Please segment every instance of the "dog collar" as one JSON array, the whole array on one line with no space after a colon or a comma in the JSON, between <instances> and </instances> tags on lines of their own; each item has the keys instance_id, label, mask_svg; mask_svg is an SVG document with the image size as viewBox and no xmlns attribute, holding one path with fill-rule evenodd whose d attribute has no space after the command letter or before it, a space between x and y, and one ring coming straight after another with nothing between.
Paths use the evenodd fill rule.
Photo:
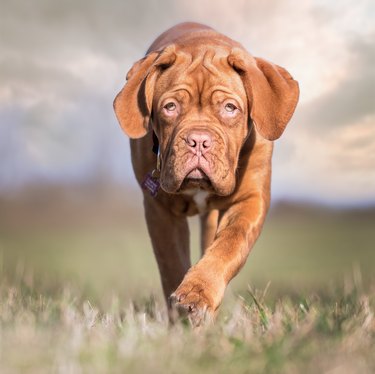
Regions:
<instances>
[{"instance_id":1,"label":"dog collar","mask_svg":"<svg viewBox=\"0 0 375 374\"><path fill-rule=\"evenodd\" d=\"M159 153L159 142L157 137L154 131L153 132L153 145L152 149L153 153L155 153L157 156Z\"/></svg>"},{"instance_id":2,"label":"dog collar","mask_svg":"<svg viewBox=\"0 0 375 374\"><path fill-rule=\"evenodd\" d=\"M160 152L159 141L154 131L153 133L153 143L152 152L157 155L156 169L154 169L151 173L147 173L141 185L144 190L146 190L154 197L156 196L160 187L159 177L160 175L160 168L161 164L160 159Z\"/></svg>"},{"instance_id":3,"label":"dog collar","mask_svg":"<svg viewBox=\"0 0 375 374\"><path fill-rule=\"evenodd\" d=\"M153 170L152 173L153 176L159 176L161 164L160 157L160 150L159 141L154 131L153 132L153 145L152 150L155 155L156 153L157 159L156 169Z\"/></svg>"}]
</instances>

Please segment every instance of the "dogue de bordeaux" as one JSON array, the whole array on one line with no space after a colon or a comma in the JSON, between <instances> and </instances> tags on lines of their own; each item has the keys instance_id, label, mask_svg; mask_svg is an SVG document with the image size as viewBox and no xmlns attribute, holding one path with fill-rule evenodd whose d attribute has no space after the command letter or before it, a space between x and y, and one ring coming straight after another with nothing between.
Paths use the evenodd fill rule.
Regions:
<instances>
[{"instance_id":1,"label":"dogue de bordeaux","mask_svg":"<svg viewBox=\"0 0 375 374\"><path fill-rule=\"evenodd\" d=\"M213 317L222 300L227 284L239 272L260 233L270 202L271 159L274 140L281 136L295 109L299 95L298 84L284 68L252 55L239 43L204 25L193 23L182 23L164 32L153 42L145 57L136 62L127 74L127 82L114 100L114 110L122 129L130 138L132 162L137 181L144 189L144 207L147 224L158 266L171 320L181 315L187 316L194 327ZM187 216L200 215L202 258L191 267Z\"/></svg>"}]
</instances>

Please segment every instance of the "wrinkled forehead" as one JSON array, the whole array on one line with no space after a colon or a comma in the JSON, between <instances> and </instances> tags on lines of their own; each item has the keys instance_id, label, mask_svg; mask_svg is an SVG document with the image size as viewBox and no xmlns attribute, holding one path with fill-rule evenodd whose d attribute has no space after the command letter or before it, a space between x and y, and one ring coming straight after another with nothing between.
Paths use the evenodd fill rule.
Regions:
<instances>
[{"instance_id":1,"label":"wrinkled forehead","mask_svg":"<svg viewBox=\"0 0 375 374\"><path fill-rule=\"evenodd\" d=\"M192 52L178 51L174 64L163 72L158 81L159 90L172 90L182 86L187 87L197 95L201 95L217 87L220 87L229 91L237 94L245 100L246 94L241 78L229 64L228 59L229 54L228 50L216 48L214 49L201 48L197 49Z\"/></svg>"}]
</instances>

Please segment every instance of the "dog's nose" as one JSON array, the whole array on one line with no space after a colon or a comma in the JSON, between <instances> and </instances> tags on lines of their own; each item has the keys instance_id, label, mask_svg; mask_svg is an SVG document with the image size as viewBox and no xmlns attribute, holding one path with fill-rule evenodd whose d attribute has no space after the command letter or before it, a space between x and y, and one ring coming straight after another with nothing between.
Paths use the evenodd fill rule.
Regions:
<instances>
[{"instance_id":1,"label":"dog's nose","mask_svg":"<svg viewBox=\"0 0 375 374\"><path fill-rule=\"evenodd\" d=\"M201 132L191 132L187 137L186 141L188 146L192 152L204 154L206 152L210 149L212 144L212 140L211 136L207 133Z\"/></svg>"}]
</instances>

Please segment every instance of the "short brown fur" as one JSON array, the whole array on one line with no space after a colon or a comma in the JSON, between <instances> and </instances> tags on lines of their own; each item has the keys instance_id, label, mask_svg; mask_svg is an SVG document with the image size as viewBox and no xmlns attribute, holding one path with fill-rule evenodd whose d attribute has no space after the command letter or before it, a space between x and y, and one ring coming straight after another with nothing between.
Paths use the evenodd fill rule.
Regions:
<instances>
[{"instance_id":1,"label":"short brown fur","mask_svg":"<svg viewBox=\"0 0 375 374\"><path fill-rule=\"evenodd\" d=\"M132 162L137 180L140 185L147 174L156 168L156 155L152 153L154 132L158 139L161 158L160 182L162 187L155 198L144 190L144 205L147 224L157 262L159 267L164 293L167 300L171 319L176 318L176 311L188 316L195 327L214 315L222 300L227 284L240 270L260 233L270 203L270 188L272 141L280 137L292 115L298 100L299 91L297 83L286 70L265 60L251 56L240 44L206 26L194 23L184 23L167 30L152 44L144 58L134 64L127 76L127 83L115 99L114 106L117 117L124 131L131 139ZM190 264L188 217L200 213L202 240L202 258L195 266ZM207 195L200 204L197 197L200 191L205 191Z\"/></svg>"}]
</instances>

